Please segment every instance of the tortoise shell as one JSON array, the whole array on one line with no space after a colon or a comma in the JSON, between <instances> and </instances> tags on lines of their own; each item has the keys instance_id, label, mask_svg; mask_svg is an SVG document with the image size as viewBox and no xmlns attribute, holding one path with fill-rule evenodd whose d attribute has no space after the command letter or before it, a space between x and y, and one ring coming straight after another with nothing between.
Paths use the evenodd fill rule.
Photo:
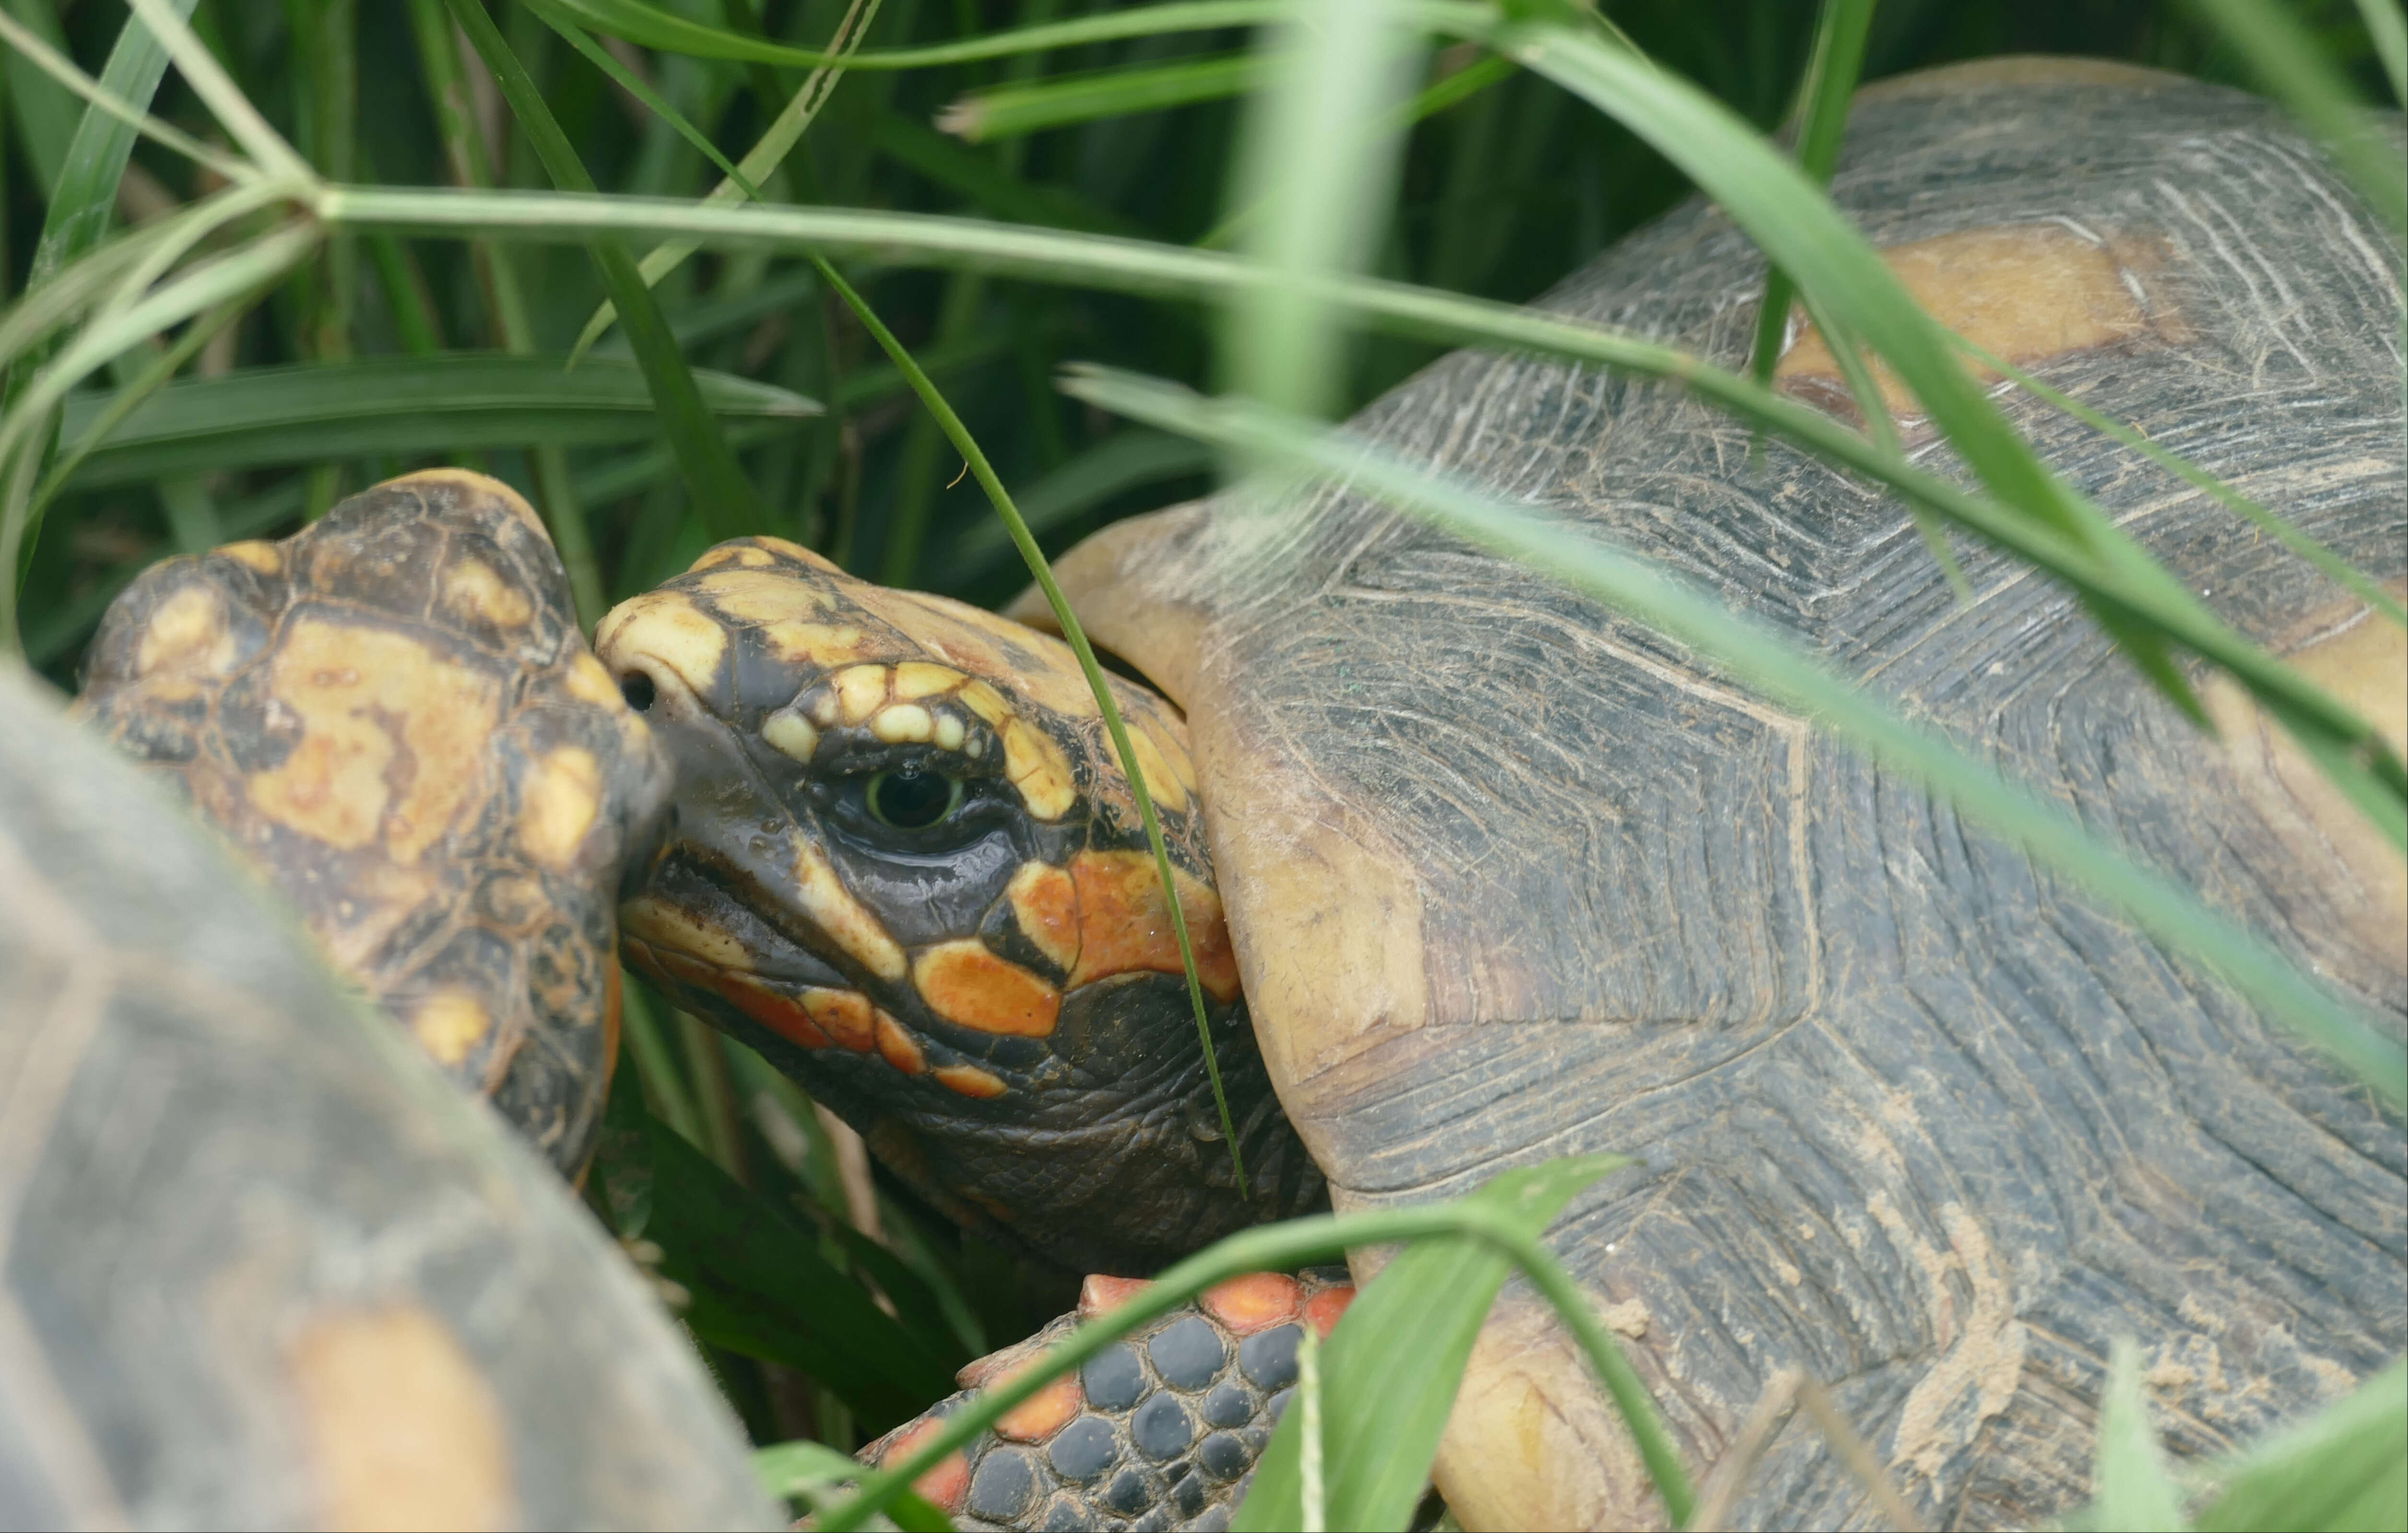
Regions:
<instances>
[{"instance_id":1,"label":"tortoise shell","mask_svg":"<svg viewBox=\"0 0 2408 1533\"><path fill-rule=\"evenodd\" d=\"M373 487L282 542L250 541L152 566L111 607L89 653L79 709L119 747L146 763L290 899L331 959L402 1024L455 1081L494 1102L568 1175L581 1170L598 1130L603 1084L618 1049L614 919L619 868L645 864L668 798L666 757L583 642L561 565L535 512L507 485L466 471L435 469Z\"/></svg>"},{"instance_id":2,"label":"tortoise shell","mask_svg":"<svg viewBox=\"0 0 2408 1533\"><path fill-rule=\"evenodd\" d=\"M2401 1120L2213 981L1942 802L1615 613L1333 486L1263 514L1209 501L1107 530L1057 566L1085 623L1188 710L1213 860L1266 1065L1341 1210L1462 1194L1506 1166L1595 1151L1641 1158L1568 1211L1552 1238L1627 1341L1691 1463L1712 1464L1782 1368L1824 1381L1921 1517L1958 1526L2034 1523L2085 1496L2109 1342L2137 1337L2172 1448L2208 1454L2340 1395L2408 1345L2408 1201ZM2056 797L2399 1024L2408 1000L2401 868L2236 692L2205 681L2221 741L2177 716L2057 585L1984 547L1960 548L1971 599L1957 600L1899 503L1726 417L1669 386L1547 361L1461 353L1429 368L1354 421L1368 437L1663 562ZM2024 62L1938 71L1864 93L1831 193L1940 319L2274 507L2379 580L2403 576L2401 246L2273 107L2234 93L2135 69ZM2003 389L1999 403L2041 451L2235 626L2401 732L2401 634L2219 504L2070 417ZM1439 1460L1438 1483L1467 1527L1625 1526L1651 1517L1637 1455L1543 1307L1510 1289L1477 1351ZM1606 253L1542 306L1742 365L1765 268L1727 217L1693 203ZM1849 1526L1870 1516L1863 1492L1800 1414L1779 1431L1733 1514L1739 1526ZM1836 406L1829 352L1794 325L1783 385ZM1945 468L1946 451L1909 414L1908 446Z\"/></svg>"},{"instance_id":3,"label":"tortoise shell","mask_svg":"<svg viewBox=\"0 0 2408 1533\"><path fill-rule=\"evenodd\" d=\"M475 476L437 474L358 496L296 538L177 563L136 586L107 631L95 715L154 764L145 771L66 720L22 670L0 676L0 1513L22 1526L776 1526L745 1456L741 1432L690 1346L555 1173L437 1072L494 1082L548 1154L569 1160L602 1094L610 910L620 861L663 786L645 735L576 690L582 642L565 615L557 564L517 497ZM441 986L459 987L503 1037L451 1058L420 1021ZM486 930L501 880L529 886L507 972L455 934ZM583 750L599 766L589 815L557 788L559 753ZM359 1004L363 987L414 1025L417 1047ZM341 877L375 910L348 913L322 884ZM206 832L174 795L225 816ZM313 806L293 761L324 771ZM440 606L468 569L465 616Z\"/></svg>"}]
</instances>

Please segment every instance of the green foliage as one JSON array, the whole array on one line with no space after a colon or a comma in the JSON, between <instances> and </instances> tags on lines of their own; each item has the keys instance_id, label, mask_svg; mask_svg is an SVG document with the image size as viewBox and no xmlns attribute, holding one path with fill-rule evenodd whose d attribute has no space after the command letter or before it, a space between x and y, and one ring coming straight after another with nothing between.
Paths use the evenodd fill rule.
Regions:
<instances>
[{"instance_id":1,"label":"green foliage","mask_svg":"<svg viewBox=\"0 0 2408 1533\"><path fill-rule=\"evenodd\" d=\"M465 457L521 485L547 517L587 622L733 531L775 531L870 570L978 601L1009 595L1031 563L1116 516L1204 489L1218 453L1310 463L1651 620L1991 822L2329 1048L2396 1103L2408 1092L2401 1051L2310 978L2074 823L1688 590L1297 420L1149 381L1216 382L1305 415L1341 416L1452 344L1486 344L1669 379L1894 491L1938 528L1989 540L2068 585L2179 703L2178 653L2217 665L2260 698L2395 844L2408 839L2408 772L2347 712L2235 635L2040 464L1819 187L1853 80L1990 52L2095 51L2264 87L2294 107L2397 224L2408 185L2362 131L2361 102L2401 93L2403 33L2393 0L1987 1L1632 0L1483 7L1453 0L1193 0L1149 7L1063 0L1012 16L897 0L415 0L135 1L135 8L4 0L8 310L0 316L0 634L63 681L108 597L151 560L223 538L277 534L374 477ZM1403 1526L1480 1318L1515 1270L1555 1308L1626 1418L1676 1520L1689 1483L1631 1368L1540 1237L1603 1161L1515 1170L1464 1202L1252 1230L1182 1264L1142 1298L1084 1327L888 1470L863 1474L842 1454L946 1392L953 1365L1052 1316L1068 1289L867 1179L853 1146L765 1064L629 988L627 1053L588 1196L679 1310L758 1441L764 1480L836 1527L943 1524L904 1486L1059 1370L1222 1276L1408 1239L1321 1354L1315 1476L1292 1412L1263 1468L1247 1522ZM2161 1468L2133 1358L2118 1354L2102 1421L2096 1525L2394 1526L2408 1519L2408 1382L2396 1368L2334 1410L2193 1483ZM1696 183L1718 197L1777 268L1754 374L1513 308ZM1790 286L1858 378L1877 360L1908 383L1980 481L1972 492L1762 385ZM2272 510L2208 485L2277 537L2298 537ZM1064 399L1052 380L1070 362L1096 364ZM941 487L950 442L976 484ZM1795 158L1762 136L1792 116ZM2302 546L2344 586L2364 578Z\"/></svg>"}]
</instances>

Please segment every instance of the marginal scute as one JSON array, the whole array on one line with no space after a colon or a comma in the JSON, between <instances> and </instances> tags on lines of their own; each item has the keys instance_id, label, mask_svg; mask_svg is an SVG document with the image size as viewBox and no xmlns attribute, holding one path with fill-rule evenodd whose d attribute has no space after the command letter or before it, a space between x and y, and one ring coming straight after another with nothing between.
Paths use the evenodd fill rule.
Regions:
<instances>
[{"instance_id":1,"label":"marginal scute","mask_svg":"<svg viewBox=\"0 0 2408 1533\"><path fill-rule=\"evenodd\" d=\"M603 809L603 768L592 752L580 746L562 746L548 752L535 765L523 789L519 830L521 844L540 865L557 871L566 871L577 863Z\"/></svg>"},{"instance_id":2,"label":"marginal scute","mask_svg":"<svg viewBox=\"0 0 2408 1533\"><path fill-rule=\"evenodd\" d=\"M197 695L205 681L224 676L236 662L236 648L222 601L210 588L194 584L176 593L154 611L138 642L135 671L161 695L180 699ZM183 682L172 686L170 676Z\"/></svg>"},{"instance_id":3,"label":"marginal scute","mask_svg":"<svg viewBox=\"0 0 2408 1533\"><path fill-rule=\"evenodd\" d=\"M484 561L464 556L448 565L440 578L441 601L457 617L480 619L502 627L517 627L528 622L535 614L535 605L523 590L507 580Z\"/></svg>"}]
</instances>

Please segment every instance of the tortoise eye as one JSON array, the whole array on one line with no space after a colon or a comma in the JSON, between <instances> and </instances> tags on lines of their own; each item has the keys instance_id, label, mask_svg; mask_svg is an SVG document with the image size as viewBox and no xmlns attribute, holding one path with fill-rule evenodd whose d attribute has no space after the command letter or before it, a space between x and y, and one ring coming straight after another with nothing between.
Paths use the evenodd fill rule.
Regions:
<instances>
[{"instance_id":1,"label":"tortoise eye","mask_svg":"<svg viewBox=\"0 0 2408 1533\"><path fill-rule=\"evenodd\" d=\"M958 780L934 771L891 770L875 774L867 783L863 801L871 817L883 825L901 830L922 830L939 824L956 812L964 801L964 787Z\"/></svg>"}]
</instances>

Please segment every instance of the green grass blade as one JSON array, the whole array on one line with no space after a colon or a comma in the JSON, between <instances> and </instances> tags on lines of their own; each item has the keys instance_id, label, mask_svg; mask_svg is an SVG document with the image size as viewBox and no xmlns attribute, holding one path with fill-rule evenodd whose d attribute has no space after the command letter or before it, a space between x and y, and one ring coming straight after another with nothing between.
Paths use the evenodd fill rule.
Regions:
<instances>
[{"instance_id":1,"label":"green grass blade","mask_svg":"<svg viewBox=\"0 0 2408 1533\"><path fill-rule=\"evenodd\" d=\"M1326 1452L1326 1526L1347 1529L1404 1530L1415 1510L1475 1340L1514 1264L1505 1252L1481 1240L1459 1239L1419 1241L1399 1254L1363 1287L1323 1350L1323 1442ZM1312 1499L1305 1476L1308 1422L1303 1411L1291 1408L1280 1423L1255 1469L1254 1483L1231 1525L1241 1533L1270 1533L1302 1525ZM1571 1196L1595 1179L1595 1169L1575 1165L1506 1171L1463 1201L1494 1211L1500 1219L1534 1240L1543 1234ZM1675 1508L1676 1526L1688 1509Z\"/></svg>"},{"instance_id":2,"label":"green grass blade","mask_svg":"<svg viewBox=\"0 0 2408 1533\"><path fill-rule=\"evenodd\" d=\"M1399 33L1385 0L1297 0L1285 22L1261 45L1267 76L1244 120L1232 207L1262 207L1243 237L1249 253L1276 274L1273 280L1234 295L1223 326L1223 370L1237 391L1285 408L1317 416L1331 412L1344 394L1347 332L1315 291L1314 279L1364 268L1385 227L1402 150L1401 134L1366 135L1361 125L1390 121L1409 95L1424 43L1419 35Z\"/></svg>"},{"instance_id":3,"label":"green grass blade","mask_svg":"<svg viewBox=\"0 0 2408 1533\"><path fill-rule=\"evenodd\" d=\"M522 0L527 8L604 74L669 126L739 187L746 195L758 201L762 193L750 178L722 152L711 140L647 83L590 37L562 8L547 0Z\"/></svg>"},{"instance_id":4,"label":"green grass blade","mask_svg":"<svg viewBox=\"0 0 2408 1533\"><path fill-rule=\"evenodd\" d=\"M2371 726L2323 691L2234 632L2086 501L2095 534L2087 543L1874 448L1863 436L1828 415L1675 349L1548 314L1408 285L1356 278L1308 282L1321 300L1403 336L1491 350L1554 356L1665 379L1878 483L2049 573L2095 604L2125 610L2228 671L2296 734L2330 741L2344 790L2395 844L2408 844L2408 770ZM834 250L1139 294L1214 299L1273 279L1264 269L1216 251L926 215L754 205L739 208L546 193L483 193L339 187L315 194L321 217L427 233L475 232L574 243L611 231L669 234L726 249Z\"/></svg>"},{"instance_id":5,"label":"green grass blade","mask_svg":"<svg viewBox=\"0 0 2408 1533\"><path fill-rule=\"evenodd\" d=\"M593 29L650 48L694 56L808 67L833 66L855 70L902 70L969 63L1109 41L1260 24L1282 20L1293 12L1293 0L1186 0L1028 27L948 44L843 55L778 45L686 19L638 0L557 0Z\"/></svg>"},{"instance_id":6,"label":"green grass blade","mask_svg":"<svg viewBox=\"0 0 2408 1533\"><path fill-rule=\"evenodd\" d=\"M89 456L78 482L86 488L274 464L307 464L388 453L402 457L539 443L565 446L613 444L650 435L661 429L643 373L630 361L597 361L570 374L557 357L453 351L434 357L386 357L255 368L170 384L99 437L94 431L114 396L73 395L64 410L63 438ZM695 377L704 407L726 419L793 420L820 413L814 402L776 386L702 371Z\"/></svg>"},{"instance_id":7,"label":"green grass blade","mask_svg":"<svg viewBox=\"0 0 2408 1533\"><path fill-rule=\"evenodd\" d=\"M1215 462L1211 450L1187 437L1134 428L1114 432L1020 492L1016 504L1032 535L1044 536L1118 495L1141 486L1209 471ZM965 582L992 572L1016 553L1005 525L997 518L970 527L949 550L949 566L956 582Z\"/></svg>"},{"instance_id":8,"label":"green grass blade","mask_svg":"<svg viewBox=\"0 0 2408 1533\"><path fill-rule=\"evenodd\" d=\"M701 200L706 205L728 204L749 196L758 201L756 187L768 179L799 143L841 77L839 63L816 67L738 165L742 177L724 179ZM853 55L879 13L881 0L853 0L831 39L831 59L840 61ZM678 267L700 247L691 242L670 242L649 251L638 265L643 281L649 288ZM616 306L606 300L587 321L568 356L573 366L616 321Z\"/></svg>"},{"instance_id":9,"label":"green grass blade","mask_svg":"<svg viewBox=\"0 0 2408 1533\"><path fill-rule=\"evenodd\" d=\"M1970 341L1954 337L1960 349L2019 387L2118 441L2218 500L2273 537L2393 623L2408 627L2408 607L2323 543L2298 528L2295 524L2182 456L2166 450L2142 433L2101 413Z\"/></svg>"},{"instance_id":10,"label":"green grass blade","mask_svg":"<svg viewBox=\"0 0 2408 1533\"><path fill-rule=\"evenodd\" d=\"M1316 435L1305 423L1236 400L1211 401L1155 381L1090 368L1067 385L1074 395L1145 423L1264 453L1336 477L1466 541L1517 562L1665 634L1738 677L1761 695L1839 735L1881 765L1916 781L2103 901L2338 1060L2396 1107L2408 1106L2408 1051L2244 927L2209 908L2188 890L2121 853L2062 808L2002 776L1994 766L1932 730L1909 722L1790 640L1598 538L1395 460L1340 431Z\"/></svg>"},{"instance_id":11,"label":"green grass blade","mask_svg":"<svg viewBox=\"0 0 2408 1533\"><path fill-rule=\"evenodd\" d=\"M851 309L910 383L923 404L960 452L1005 525L1053 610L1094 695L1144 827L1182 964L1183 972L1222 1132L1232 1162L1236 1190L1241 1201L1249 1196L1245 1168L1210 1031L1208 1014L1191 938L1159 819L1124 721L1090 644L1016 507L982 451L943 396L876 314L831 265L813 255L822 278Z\"/></svg>"},{"instance_id":12,"label":"green grass blade","mask_svg":"<svg viewBox=\"0 0 2408 1533\"><path fill-rule=\"evenodd\" d=\"M832 1533L862 1526L890 1497L1044 1386L1123 1337L1218 1282L1249 1272L1289 1268L1368 1246L1434 1238L1468 1237L1499 1248L1551 1304L1599 1376L1639 1446L1642 1460L1677 1522L1694 1503L1694 1491L1643 1385L1567 1269L1542 1242L1493 1206L1460 1200L1373 1211L1302 1218L1235 1234L1158 1275L1147 1287L1055 1343L1039 1361L986 1389L978 1399L953 1413L908 1457L864 1476L859 1495L824 1513L819 1526ZM1568 1159L1528 1168L1541 1187L1557 1175L1588 1182L1629 1162L1624 1156L1598 1155Z\"/></svg>"},{"instance_id":13,"label":"green grass blade","mask_svg":"<svg viewBox=\"0 0 2408 1533\"><path fill-rule=\"evenodd\" d=\"M627 327L630 341L678 459L690 501L717 537L735 537L766 525L752 488L704 405L692 374L635 261L619 239L605 235L588 247L607 291ZM447 7L492 74L554 183L571 192L592 193L595 183L536 86L479 0L446 0Z\"/></svg>"},{"instance_id":14,"label":"green grass blade","mask_svg":"<svg viewBox=\"0 0 2408 1533\"><path fill-rule=\"evenodd\" d=\"M1232 96L1254 90L1262 69L1256 55L1238 54L1160 65L1106 70L969 93L944 108L936 121L939 128L972 143L983 143L1053 128Z\"/></svg>"},{"instance_id":15,"label":"green grass blade","mask_svg":"<svg viewBox=\"0 0 2408 1533\"><path fill-rule=\"evenodd\" d=\"M2118 1338L2113 1345L2100 1407L2095 1458L2093 1512L2098 1526L2132 1533L2181 1533L2185 1526L2179 1491L2169 1474L2155 1432L2149 1424L2142 1383L2139 1347L2128 1338Z\"/></svg>"},{"instance_id":16,"label":"green grass blade","mask_svg":"<svg viewBox=\"0 0 2408 1533\"><path fill-rule=\"evenodd\" d=\"M1137 227L1127 220L1061 186L1035 186L998 164L995 155L969 149L961 140L914 119L889 111L881 113L872 130L875 145L882 152L995 216L1020 223L1108 234L1129 234Z\"/></svg>"},{"instance_id":17,"label":"green grass blade","mask_svg":"<svg viewBox=\"0 0 2408 1533\"><path fill-rule=\"evenodd\" d=\"M2408 236L2408 163L2403 163L2393 136L2383 130L2359 95L2297 16L2284 7L2265 0L2187 0L2226 38L2246 69L2317 138L2358 188L2396 238ZM2397 17L2397 0L2373 0L2376 6L2391 4ZM2384 55L2386 71L2394 68L2389 53ZM2373 29L2380 46L2383 30Z\"/></svg>"},{"instance_id":18,"label":"green grass blade","mask_svg":"<svg viewBox=\"0 0 2408 1533\"><path fill-rule=\"evenodd\" d=\"M119 430L129 416L157 394L199 350L246 312L264 294L256 293L240 296L193 321L176 341L151 359L136 376L99 401L71 396L62 413L61 440L67 444L35 497L34 515L38 519L50 500L71 481L94 451Z\"/></svg>"},{"instance_id":19,"label":"green grass blade","mask_svg":"<svg viewBox=\"0 0 2408 1533\"><path fill-rule=\"evenodd\" d=\"M752 1460L754 1471L767 1494L783 1500L803 1500L814 1512L832 1503L848 1483L860 1478L864 1467L853 1457L817 1441L796 1440L769 1445L754 1450ZM899 1491L884 1509L898 1527L911 1533L921 1529L950 1530L953 1525L938 1509L909 1489Z\"/></svg>"},{"instance_id":20,"label":"green grass blade","mask_svg":"<svg viewBox=\"0 0 2408 1533\"><path fill-rule=\"evenodd\" d=\"M2307 1420L2281 1431L2211 1470L2224 1488L2199 1514L2194 1525L2204 1533L2308 1533L2313 1530L2396 1528L2408 1526L2408 1362L2396 1361L2346 1397Z\"/></svg>"},{"instance_id":21,"label":"green grass blade","mask_svg":"<svg viewBox=\"0 0 2408 1533\"><path fill-rule=\"evenodd\" d=\"M1827 186L1837 163L1848 111L1860 73L1874 0L1824 0L1809 61L1798 93L1796 159L1801 173L1816 186ZM1785 271L1769 267L1748 371L1760 383L1770 384L1786 328L1794 288Z\"/></svg>"}]
</instances>

